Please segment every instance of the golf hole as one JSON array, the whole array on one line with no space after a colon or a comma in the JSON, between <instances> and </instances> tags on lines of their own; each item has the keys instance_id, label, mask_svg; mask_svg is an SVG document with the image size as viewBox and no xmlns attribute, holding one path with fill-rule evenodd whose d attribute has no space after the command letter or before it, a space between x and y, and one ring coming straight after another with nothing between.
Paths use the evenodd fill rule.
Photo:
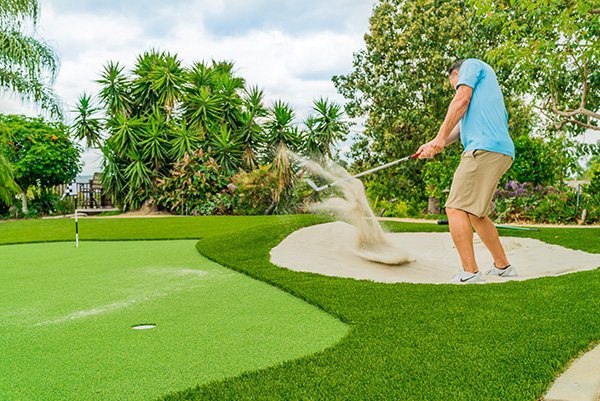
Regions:
<instances>
[{"instance_id":1,"label":"golf hole","mask_svg":"<svg viewBox=\"0 0 600 401\"><path fill-rule=\"evenodd\" d=\"M155 328L157 326L154 324L138 324L140 325L135 325L131 327L134 330L146 330Z\"/></svg>"}]
</instances>

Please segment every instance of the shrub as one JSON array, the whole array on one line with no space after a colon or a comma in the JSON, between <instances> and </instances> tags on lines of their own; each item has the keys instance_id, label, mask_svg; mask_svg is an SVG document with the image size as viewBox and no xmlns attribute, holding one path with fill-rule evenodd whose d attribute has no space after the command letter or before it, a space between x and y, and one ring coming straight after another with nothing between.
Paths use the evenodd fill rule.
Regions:
<instances>
[{"instance_id":1,"label":"shrub","mask_svg":"<svg viewBox=\"0 0 600 401\"><path fill-rule=\"evenodd\" d=\"M502 178L503 184L511 181L532 183L534 185L550 185L554 183L562 176L564 167L562 162L557 162L560 157L558 155L563 155L566 151L561 148L557 142L544 141L542 138L533 137L524 135L514 139L516 157L511 167Z\"/></svg>"},{"instance_id":2,"label":"shrub","mask_svg":"<svg viewBox=\"0 0 600 401\"><path fill-rule=\"evenodd\" d=\"M423 169L423 178L425 185L427 196L438 199L442 205L444 204L448 194L446 191L450 188L454 172L458 166L461 158L461 153L455 151L440 155L437 160L435 159L427 162Z\"/></svg>"},{"instance_id":3,"label":"shrub","mask_svg":"<svg viewBox=\"0 0 600 401\"><path fill-rule=\"evenodd\" d=\"M407 217L409 214L409 207L408 203L402 200L393 199L389 200L382 199L376 198L374 202L372 207L375 214L379 216L380 215L384 217Z\"/></svg>"},{"instance_id":4,"label":"shrub","mask_svg":"<svg viewBox=\"0 0 600 401\"><path fill-rule=\"evenodd\" d=\"M203 215L216 214L230 214L234 206L234 199L228 186L230 176L220 168L216 161L205 151L199 149L191 155L186 155L174 165L167 177L159 180L154 197L155 203L160 207L179 214Z\"/></svg>"},{"instance_id":5,"label":"shrub","mask_svg":"<svg viewBox=\"0 0 600 401\"><path fill-rule=\"evenodd\" d=\"M293 177L293 185L289 189L278 195L280 188L279 177L271 164L258 166L255 170L247 172L241 172L232 177L231 182L235 190L236 202L234 213L244 215L299 213L305 212L309 204L319 200L319 195L303 180L296 176Z\"/></svg>"},{"instance_id":6,"label":"shrub","mask_svg":"<svg viewBox=\"0 0 600 401\"><path fill-rule=\"evenodd\" d=\"M600 207L600 197L597 193L581 192L579 208L577 205L577 193L575 189L566 186L558 188L550 186L534 185L530 183L519 183L515 181L510 181L502 188L497 190L490 213L490 217L501 222L528 221L538 223L576 223L580 217L582 210L586 209L588 213L586 221L591 223L599 221Z\"/></svg>"},{"instance_id":7,"label":"shrub","mask_svg":"<svg viewBox=\"0 0 600 401\"><path fill-rule=\"evenodd\" d=\"M590 182L585 188L587 192L591 193L600 194L600 160L597 160L591 165L588 173Z\"/></svg>"},{"instance_id":8,"label":"shrub","mask_svg":"<svg viewBox=\"0 0 600 401\"><path fill-rule=\"evenodd\" d=\"M273 208L275 195L278 187L278 176L271 170L270 165L264 165L248 172L241 172L232 177L231 182L235 189L237 200L235 211L236 214L249 215L265 214L268 210Z\"/></svg>"}]
</instances>

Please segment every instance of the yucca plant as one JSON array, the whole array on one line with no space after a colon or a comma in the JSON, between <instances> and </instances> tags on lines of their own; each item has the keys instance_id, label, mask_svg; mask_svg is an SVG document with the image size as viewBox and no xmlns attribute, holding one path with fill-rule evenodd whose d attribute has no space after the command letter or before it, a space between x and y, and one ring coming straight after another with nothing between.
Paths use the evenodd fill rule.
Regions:
<instances>
[{"instance_id":1,"label":"yucca plant","mask_svg":"<svg viewBox=\"0 0 600 401\"><path fill-rule=\"evenodd\" d=\"M164 108L166 115L166 122L168 123L171 117L182 98L183 92L183 87L186 81L186 77L184 69L178 59L176 54L165 53L161 53L158 64L150 71L149 76L151 89L155 92L157 99L157 104Z\"/></svg>"},{"instance_id":2,"label":"yucca plant","mask_svg":"<svg viewBox=\"0 0 600 401\"><path fill-rule=\"evenodd\" d=\"M110 196L113 203L116 204L122 204L122 199L118 196L124 193L126 185L125 171L126 165L123 159L118 157L118 156L111 147L109 143L105 143L101 148L103 154L102 165L103 166L102 171L101 181L104 191Z\"/></svg>"},{"instance_id":3,"label":"yucca plant","mask_svg":"<svg viewBox=\"0 0 600 401\"><path fill-rule=\"evenodd\" d=\"M141 141L141 133L143 129L143 120L139 118L131 118L119 113L106 124L111 128L111 133L108 141L112 150L121 157L126 157L131 153L137 150Z\"/></svg>"},{"instance_id":4,"label":"yucca plant","mask_svg":"<svg viewBox=\"0 0 600 401\"><path fill-rule=\"evenodd\" d=\"M320 140L320 135L318 129L318 123L316 117L312 115L308 115L304 121L304 125L303 140L304 138L303 149L304 153L310 158L317 161L321 161L323 158L323 148L322 144Z\"/></svg>"},{"instance_id":5,"label":"yucca plant","mask_svg":"<svg viewBox=\"0 0 600 401\"><path fill-rule=\"evenodd\" d=\"M305 133L305 150L308 155L319 160L327 159L331 160L333 157L334 144L344 140L348 131L349 125L344 119L344 114L340 105L322 98L314 101L312 111L314 114L309 115L305 121L306 132Z\"/></svg>"},{"instance_id":6,"label":"yucca plant","mask_svg":"<svg viewBox=\"0 0 600 401\"><path fill-rule=\"evenodd\" d=\"M210 88L214 87L215 75L216 75L214 70L204 62L196 62L185 72L187 85L186 86L187 89L197 89L205 87Z\"/></svg>"},{"instance_id":7,"label":"yucca plant","mask_svg":"<svg viewBox=\"0 0 600 401\"><path fill-rule=\"evenodd\" d=\"M100 78L96 81L101 87L99 94L99 98L105 108L107 116L114 119L118 115L129 117L132 111L131 86L131 81L123 74L123 69L118 62L109 61L103 68Z\"/></svg>"},{"instance_id":8,"label":"yucca plant","mask_svg":"<svg viewBox=\"0 0 600 401\"><path fill-rule=\"evenodd\" d=\"M231 174L236 172L239 168L242 160L243 146L242 142L238 139L233 131L225 124L222 124L217 127L213 127L210 138L210 149L214 158L221 167Z\"/></svg>"},{"instance_id":9,"label":"yucca plant","mask_svg":"<svg viewBox=\"0 0 600 401\"><path fill-rule=\"evenodd\" d=\"M128 209L147 203L151 199L157 199L158 183L163 181L178 161L201 150L211 155L224 175L236 174L241 168L251 171L263 164L268 164L278 180L274 205L281 211L280 198L293 189L295 180L293 163L287 153L303 151L302 135L294 121L294 112L288 104L277 101L270 110L263 105L264 93L257 87L246 88L244 80L235 74L233 62L196 62L188 68L183 68L176 55L152 50L139 56L130 74L117 64L109 62L105 67L100 79L101 89L99 99L107 118L102 122L108 138L103 145L106 188L116 204ZM321 137L335 137L330 118L336 110L326 103L326 118L314 117L315 132L319 129L327 130L327 136L314 134L315 150L327 153ZM94 110L89 96L80 101L79 135L83 137L93 130L89 126Z\"/></svg>"},{"instance_id":10,"label":"yucca plant","mask_svg":"<svg viewBox=\"0 0 600 401\"><path fill-rule=\"evenodd\" d=\"M240 93L244 87L244 79L223 73L218 75L217 90L221 97L222 108L221 121L222 124L227 124L230 128L235 129L240 126L241 116L242 100Z\"/></svg>"},{"instance_id":11,"label":"yucca plant","mask_svg":"<svg viewBox=\"0 0 600 401\"><path fill-rule=\"evenodd\" d=\"M176 126L172 130L172 137L170 155L172 159L177 161L181 159L186 155L192 154L197 149L199 149L201 144L205 137L203 132L199 132L188 127L184 118L182 118Z\"/></svg>"},{"instance_id":12,"label":"yucca plant","mask_svg":"<svg viewBox=\"0 0 600 401\"><path fill-rule=\"evenodd\" d=\"M138 56L132 70L131 87L131 96L133 101L135 113L140 116L150 111L152 107L158 104L158 95L153 88L151 75L152 71L156 68L160 62L160 53L153 49Z\"/></svg>"},{"instance_id":13,"label":"yucca plant","mask_svg":"<svg viewBox=\"0 0 600 401\"><path fill-rule=\"evenodd\" d=\"M294 111L288 104L278 100L269 111L269 116L265 126L268 144L273 155L272 164L273 168L277 175L279 182L279 187L275 197L275 203L279 202L282 194L293 187L294 181L294 176L289 157L289 151L298 151L301 147L301 137L297 126L294 125Z\"/></svg>"},{"instance_id":14,"label":"yucca plant","mask_svg":"<svg viewBox=\"0 0 600 401\"><path fill-rule=\"evenodd\" d=\"M242 161L243 166L248 172L254 169L258 166L257 159L257 153L264 148L265 140L264 129L259 121L267 115L267 111L263 104L264 92L255 86L246 90L243 102L244 109L241 114L241 118L240 139L244 146Z\"/></svg>"},{"instance_id":15,"label":"yucca plant","mask_svg":"<svg viewBox=\"0 0 600 401\"><path fill-rule=\"evenodd\" d=\"M86 144L88 148L100 146L101 140L102 120L94 116L101 110L92 104L92 99L89 94L83 93L79 97L76 107L73 112L77 114L71 126L74 137L80 140L85 140Z\"/></svg>"},{"instance_id":16,"label":"yucca plant","mask_svg":"<svg viewBox=\"0 0 600 401\"><path fill-rule=\"evenodd\" d=\"M130 208L134 209L140 207L148 198L152 191L153 178L152 174L152 170L148 167L140 154L136 152L131 155L131 160L124 171L124 175L126 182L126 189L127 189L124 200L125 208Z\"/></svg>"},{"instance_id":17,"label":"yucca plant","mask_svg":"<svg viewBox=\"0 0 600 401\"><path fill-rule=\"evenodd\" d=\"M187 121L190 127L200 133L204 133L208 127L220 119L222 112L222 100L220 95L214 94L209 87L202 87L198 88L193 88L189 89L184 101L184 117Z\"/></svg>"},{"instance_id":18,"label":"yucca plant","mask_svg":"<svg viewBox=\"0 0 600 401\"><path fill-rule=\"evenodd\" d=\"M169 163L170 159L169 157L171 146L169 134L169 128L165 116L159 109L155 109L153 113L147 117L143 128L140 132L140 139L138 149L141 149L141 154L144 160L152 169L156 174L161 167Z\"/></svg>"}]
</instances>

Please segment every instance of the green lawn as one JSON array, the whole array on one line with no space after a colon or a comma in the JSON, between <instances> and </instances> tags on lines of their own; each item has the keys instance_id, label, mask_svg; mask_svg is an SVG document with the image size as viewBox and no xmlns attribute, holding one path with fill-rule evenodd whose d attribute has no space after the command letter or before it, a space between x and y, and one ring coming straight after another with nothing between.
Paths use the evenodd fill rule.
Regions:
<instances>
[{"instance_id":1,"label":"green lawn","mask_svg":"<svg viewBox=\"0 0 600 401\"><path fill-rule=\"evenodd\" d=\"M332 345L347 333L348 327L328 314L280 290L209 261L197 253L194 240L171 241L82 242L79 249L67 242L1 246L0 252L0 400L137 400L154 399L171 391L236 375L316 352ZM144 323L157 324L155 329L135 332L130 326Z\"/></svg>"},{"instance_id":2,"label":"green lawn","mask_svg":"<svg viewBox=\"0 0 600 401\"><path fill-rule=\"evenodd\" d=\"M202 218L85 220L81 222L82 239L200 238L196 248L209 259L280 288L328 312L350 326L349 334L338 343L322 352L177 392L164 396L166 400L283 399L351 399L454 400L535 400L541 397L556 375L564 369L570 360L591 347L600 339L600 269L557 277L517 282L470 286L400 284L382 284L301 273L279 268L269 263L268 251L287 235L300 227L324 220L311 216L292 216L283 218ZM33 221L0 224L0 242L48 241L72 238L72 221ZM600 253L600 229L543 229L538 232L502 231L504 235L528 236L576 249ZM446 231L437 225L387 223L387 227L396 231Z\"/></svg>"}]
</instances>

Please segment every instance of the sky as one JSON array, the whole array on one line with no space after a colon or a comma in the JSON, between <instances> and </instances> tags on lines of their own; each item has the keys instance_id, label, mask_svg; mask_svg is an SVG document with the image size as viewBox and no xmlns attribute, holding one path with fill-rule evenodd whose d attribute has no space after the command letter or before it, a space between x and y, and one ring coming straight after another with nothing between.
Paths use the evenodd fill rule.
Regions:
<instances>
[{"instance_id":1,"label":"sky","mask_svg":"<svg viewBox=\"0 0 600 401\"><path fill-rule=\"evenodd\" d=\"M41 0L41 16L37 28L36 36L43 38L59 55L61 66L55 85L55 90L62 100L67 112L73 108L79 94L85 92L96 94L99 88L95 82L104 64L109 60L117 61L128 67L132 66L137 55L152 48L176 52L187 66L196 61L216 59L234 61L238 73L251 85L257 85L264 89L267 105L278 99L291 103L300 120L309 112L314 98L325 97L343 103L331 80L334 75L351 72L353 53L362 47L374 0L290 0L286 1L264 0L177 0L165 1L151 0L139 1ZM7 94L0 94L0 112L39 115L39 109ZM86 150L83 155L84 167L82 175L87 175L99 169L100 155L98 151ZM67 121L73 114L67 113Z\"/></svg>"},{"instance_id":2,"label":"sky","mask_svg":"<svg viewBox=\"0 0 600 401\"><path fill-rule=\"evenodd\" d=\"M104 64L110 59L131 68L137 55L153 48L177 53L186 65L196 61L213 59L234 61L238 72L251 85L257 85L265 90L267 105L278 99L291 103L300 121L309 111L313 100L324 96L340 103L345 102L334 88L331 77L351 72L353 53L363 48L363 36L368 30L368 23L375 0L173 0L167 1L149 0L141 1L105 0L41 0L41 15L36 34L50 44L60 57L61 67L55 86L67 112L72 109L80 92L96 94L99 88L95 82ZM0 93L0 112L39 115L38 109L4 93ZM99 169L101 157L98 150L86 150L82 157L85 165L81 175L88 175ZM581 140L592 143L600 140L600 132L589 131ZM350 146L347 141L342 147L342 151ZM67 122L73 116L67 113Z\"/></svg>"}]
</instances>

